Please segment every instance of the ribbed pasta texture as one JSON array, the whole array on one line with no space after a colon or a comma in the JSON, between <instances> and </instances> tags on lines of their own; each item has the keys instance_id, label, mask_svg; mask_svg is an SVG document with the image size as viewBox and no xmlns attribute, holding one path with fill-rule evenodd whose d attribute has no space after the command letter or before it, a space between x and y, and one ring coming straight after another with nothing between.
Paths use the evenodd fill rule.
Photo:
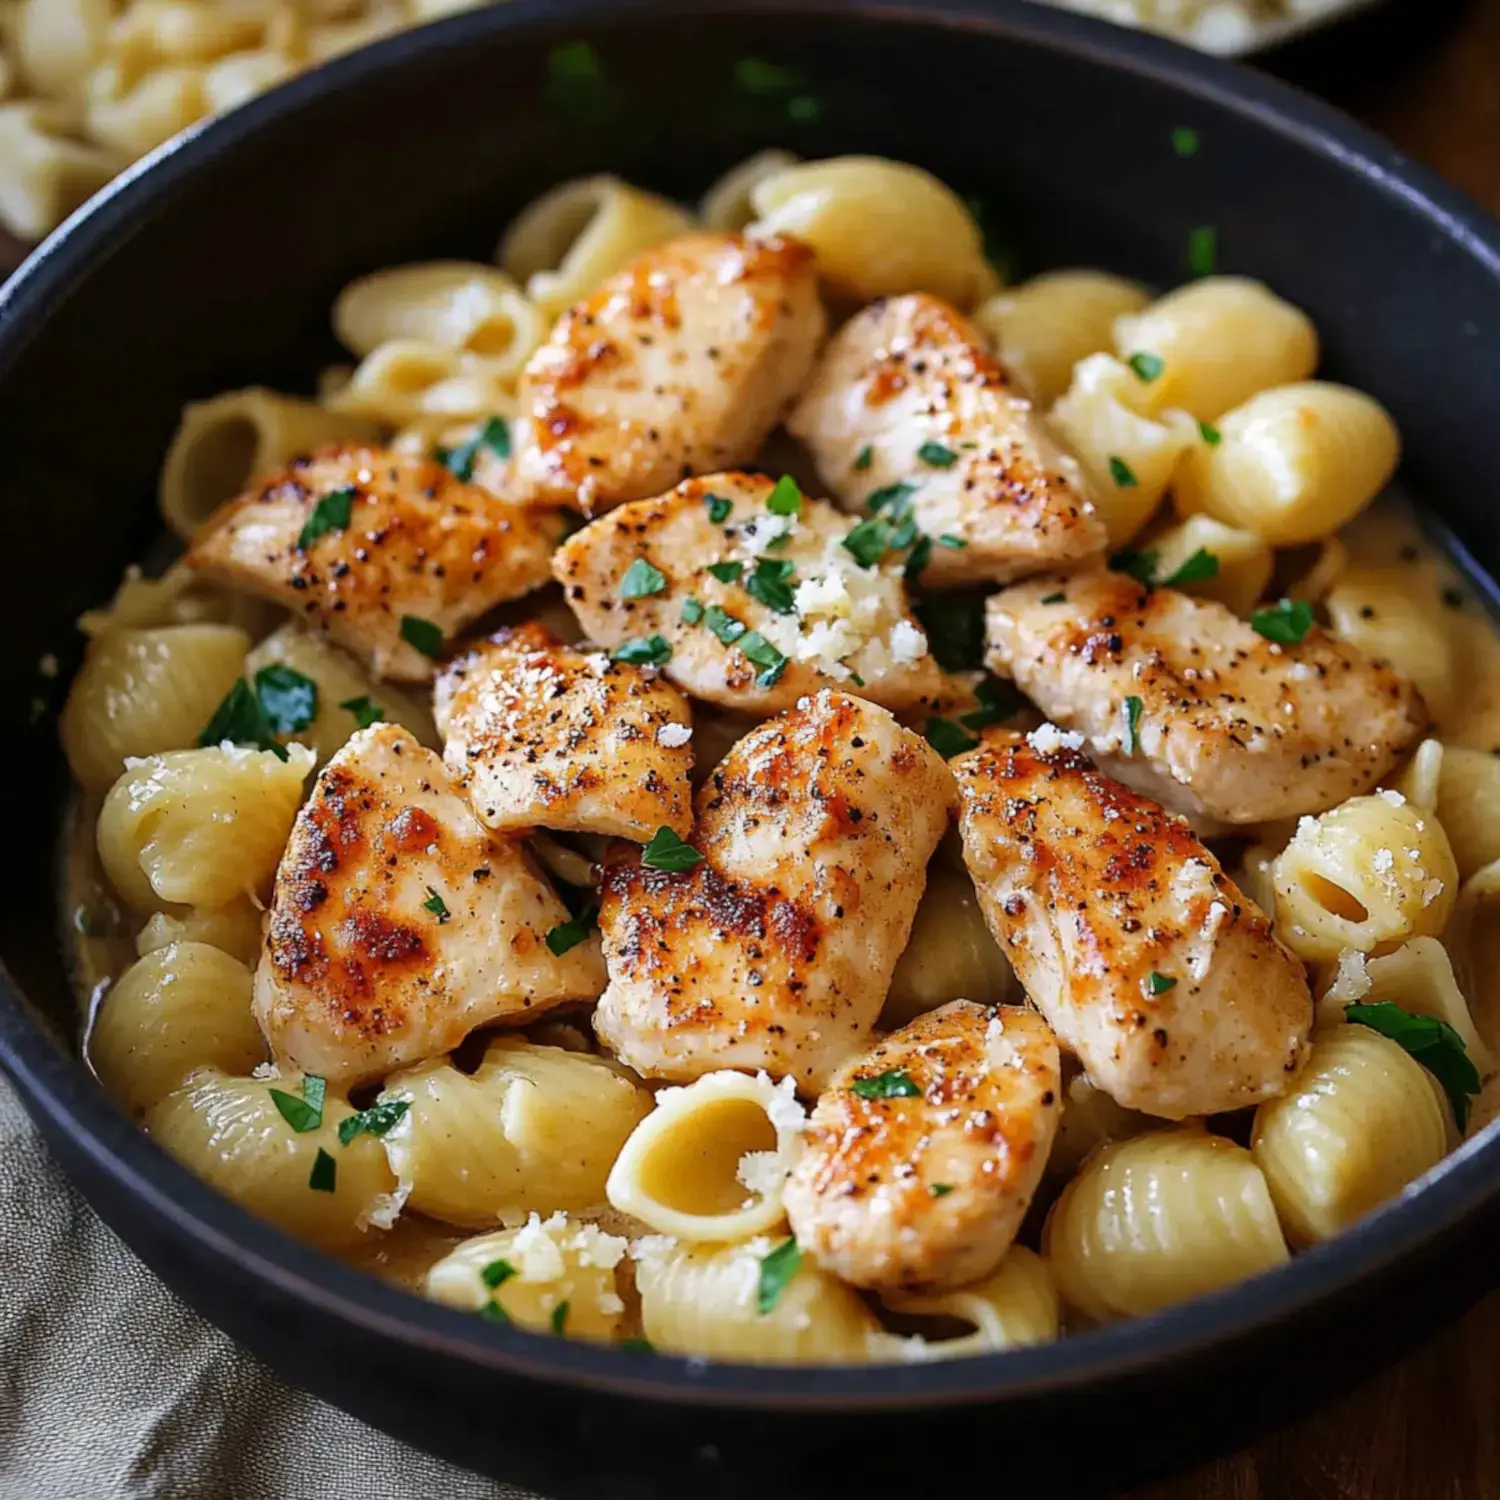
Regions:
<instances>
[{"instance_id":1,"label":"ribbed pasta texture","mask_svg":"<svg viewBox=\"0 0 1500 1500\"><path fill-rule=\"evenodd\" d=\"M314 762L310 750L293 745L285 761L268 751L221 747L167 752L131 764L105 798L96 834L103 869L119 897L143 913L168 905L219 908L246 895L267 895L302 798L303 783Z\"/></svg>"},{"instance_id":2,"label":"ribbed pasta texture","mask_svg":"<svg viewBox=\"0 0 1500 1500\"><path fill-rule=\"evenodd\" d=\"M1500 760L1488 752L1445 744L1438 779L1437 817L1447 833L1461 878L1466 880L1483 866L1500 857Z\"/></svg>"},{"instance_id":3,"label":"ribbed pasta texture","mask_svg":"<svg viewBox=\"0 0 1500 1500\"><path fill-rule=\"evenodd\" d=\"M260 953L262 933L262 913L247 896L219 908L188 907L180 910L154 912L136 936L136 951L143 956L177 942L204 944L222 951L252 968Z\"/></svg>"},{"instance_id":4,"label":"ribbed pasta texture","mask_svg":"<svg viewBox=\"0 0 1500 1500\"><path fill-rule=\"evenodd\" d=\"M651 1095L614 1066L596 1057L506 1037L492 1041L478 1070L470 1077L442 1058L392 1075L381 1098L409 1100L411 1108L385 1139L390 1158L414 1209L453 1223L474 1227L493 1225L503 1215L595 1208L604 1204L607 1174L632 1130L651 1108Z\"/></svg>"},{"instance_id":5,"label":"ribbed pasta texture","mask_svg":"<svg viewBox=\"0 0 1500 1500\"><path fill-rule=\"evenodd\" d=\"M1044 1250L1066 1304L1094 1321L1147 1314L1241 1281L1286 1260L1288 1254L1264 1178L1249 1152L1225 1139L1191 1129L1175 1129L1104 1146L1086 1164L1054 1206L1044 1234Z\"/></svg>"},{"instance_id":6,"label":"ribbed pasta texture","mask_svg":"<svg viewBox=\"0 0 1500 1500\"><path fill-rule=\"evenodd\" d=\"M122 774L126 757L140 757L193 746L218 706L243 671L250 640L243 630L219 624L197 624L148 629L121 629L108 632L92 643L73 683L59 724L63 746L75 778L89 790L104 791Z\"/></svg>"},{"instance_id":7,"label":"ribbed pasta texture","mask_svg":"<svg viewBox=\"0 0 1500 1500\"><path fill-rule=\"evenodd\" d=\"M198 942L178 941L156 949L132 964L109 989L88 1039L88 1058L108 1093L131 1115L139 1115L162 1099L198 1067L212 1067L233 1074L247 1073L266 1057L265 1042L251 1015L251 971L245 964L214 947Z\"/></svg>"},{"instance_id":8,"label":"ribbed pasta texture","mask_svg":"<svg viewBox=\"0 0 1500 1500\"><path fill-rule=\"evenodd\" d=\"M1287 1095L1262 1105L1256 1113L1252 1148L1289 1239L1303 1246L1336 1236L1434 1166L1448 1150L1449 1126L1446 1109L1429 1074L1395 1042L1363 1025L1340 1024L1320 1033L1308 1062Z\"/></svg>"}]
</instances>

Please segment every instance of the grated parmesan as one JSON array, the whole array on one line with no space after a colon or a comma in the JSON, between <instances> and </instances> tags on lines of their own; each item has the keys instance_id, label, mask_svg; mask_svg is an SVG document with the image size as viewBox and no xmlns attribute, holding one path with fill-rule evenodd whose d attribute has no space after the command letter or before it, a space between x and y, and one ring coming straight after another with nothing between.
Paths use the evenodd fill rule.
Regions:
<instances>
[{"instance_id":1,"label":"grated parmesan","mask_svg":"<svg viewBox=\"0 0 1500 1500\"><path fill-rule=\"evenodd\" d=\"M1050 754L1060 749L1075 750L1081 749L1085 743L1085 736L1081 733L1063 730L1049 721L1029 732L1026 738L1031 748L1041 754Z\"/></svg>"},{"instance_id":2,"label":"grated parmesan","mask_svg":"<svg viewBox=\"0 0 1500 1500\"><path fill-rule=\"evenodd\" d=\"M679 748L687 744L692 739L693 731L689 726L676 723L668 723L659 727L656 732L656 741L665 748L672 749Z\"/></svg>"}]
</instances>

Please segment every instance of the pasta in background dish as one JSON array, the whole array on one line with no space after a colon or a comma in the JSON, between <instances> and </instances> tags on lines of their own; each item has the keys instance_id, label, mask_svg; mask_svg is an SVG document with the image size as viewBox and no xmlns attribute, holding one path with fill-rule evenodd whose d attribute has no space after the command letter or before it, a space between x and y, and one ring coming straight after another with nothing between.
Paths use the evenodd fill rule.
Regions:
<instances>
[{"instance_id":1,"label":"pasta in background dish","mask_svg":"<svg viewBox=\"0 0 1500 1500\"><path fill-rule=\"evenodd\" d=\"M974 213L950 187L915 166L865 156L810 162L774 149L735 165L691 209L608 174L563 183L526 206L500 237L497 266L448 259L370 270L338 295L330 319L348 355L307 399L249 386L186 407L161 471L161 513L191 554L81 618L88 644L59 726L81 797L69 862L88 1056L105 1089L176 1158L256 1214L411 1291L526 1331L747 1363L921 1362L1016 1348L1191 1299L1280 1264L1406 1191L1499 1106L1500 952L1491 938L1500 862L1500 637L1395 503L1373 504L1400 452L1393 422L1368 396L1320 381L1311 321L1258 281L1214 275L1157 296L1107 271L1074 267L1001 290ZM23 1L17 45L34 83L72 91L92 128L129 147L436 5L268 15L173 0L135 0L113 17L91 0ZM1262 750L1290 730L1305 737L1324 791L1252 796L1277 822L1177 824L1146 755L1170 729L1181 792L1274 775ZM830 373L825 318L906 293L932 313ZM1191 664L1165 689L1150 658L1094 718L1101 664L1137 650L1154 609L1175 609ZM1090 540L975 556L987 506L1029 530L1065 485ZM1361 760L1326 727L1416 696L1427 702ZM278 546L215 551L243 496L265 496ZM591 473L623 456L683 484L665 496L598 490ZM1082 650L1058 650L1045 626L1095 593L1115 601ZM1024 680L1055 724L1019 693L997 631L1025 615L1038 631ZM560 381L588 385L590 444L545 418ZM568 342L580 298L614 300L609 350ZM739 474L745 410L784 416L798 411ZM680 387L639 378L663 352L652 318L667 317ZM1160 1119L1185 1097L1250 1101L1227 1116ZM1225 1095L1247 1065L1230 1032L1271 1059L1261 1087ZM1134 1084L1107 1066L1124 1027L1142 1066ZM1102 984L1080 934L1114 954L1115 988ZM898 830L918 826L936 851L925 871ZM692 1053L688 1086L667 1086L672 1047ZM1222 969L1233 952L1259 959L1227 994ZM1045 1014L1092 1063L1060 1058ZM1218 735L1205 704L1243 705ZM0 213L10 189L0 106ZM901 891L871 875L899 856Z\"/></svg>"}]
</instances>

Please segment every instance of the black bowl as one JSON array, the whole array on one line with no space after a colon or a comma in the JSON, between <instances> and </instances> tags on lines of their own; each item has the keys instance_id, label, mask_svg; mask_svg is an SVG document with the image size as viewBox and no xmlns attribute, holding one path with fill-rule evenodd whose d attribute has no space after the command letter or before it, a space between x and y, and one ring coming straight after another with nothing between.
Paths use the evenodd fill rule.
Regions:
<instances>
[{"instance_id":1,"label":"black bowl","mask_svg":"<svg viewBox=\"0 0 1500 1500\"><path fill-rule=\"evenodd\" d=\"M1315 317L1333 374L1350 376L1393 410L1408 441L1407 479L1480 560L1498 560L1500 240L1492 223L1377 141L1287 88L1157 41L1022 4L742 0L709 10L682 0L516 0L404 36L318 71L156 153L43 246L0 296L0 552L5 557L2 824L37 865L16 865L0 915L0 1059L61 1159L106 1220L188 1300L302 1385L424 1447L559 1496L906 1494L937 1477L1116 1485L1239 1441L1369 1369L1472 1301L1491 1273L1486 1236L1500 1212L1500 1146L1491 1134L1465 1145L1423 1188L1285 1269L1187 1307L1031 1351L926 1367L773 1371L619 1352L512 1331L404 1296L300 1246L226 1202L164 1156L112 1107L66 1046L74 1006L54 939L59 914L45 869L66 787L49 715L31 726L27 705L59 690L35 674L42 653L78 658L70 624L157 535L152 479L183 401L254 380L304 390L333 349L326 310L345 279L407 258L488 254L500 225L531 194L569 175L606 168L685 196L750 149L781 142L808 155L860 149L917 161L988 201L1012 229L1023 264L1101 263L1164 285L1182 277L1190 231L1215 225L1222 267L1261 276ZM794 67L821 109L735 92L733 62L750 53ZM603 87L581 93L548 73L555 46L588 39L604 61ZM1171 135L1181 125L1200 132L1200 153L1178 160Z\"/></svg>"}]
</instances>

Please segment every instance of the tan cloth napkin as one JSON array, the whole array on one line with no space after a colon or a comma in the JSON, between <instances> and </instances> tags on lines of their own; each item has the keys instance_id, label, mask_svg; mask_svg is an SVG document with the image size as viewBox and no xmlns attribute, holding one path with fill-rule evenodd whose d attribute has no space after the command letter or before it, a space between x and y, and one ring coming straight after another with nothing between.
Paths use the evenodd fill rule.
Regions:
<instances>
[{"instance_id":1,"label":"tan cloth napkin","mask_svg":"<svg viewBox=\"0 0 1500 1500\"><path fill-rule=\"evenodd\" d=\"M524 1492L466 1473L410 1448L304 1393L294 1390L174 1297L89 1209L49 1155L7 1083L0 1079L0 1500L537 1500Z\"/></svg>"}]
</instances>

